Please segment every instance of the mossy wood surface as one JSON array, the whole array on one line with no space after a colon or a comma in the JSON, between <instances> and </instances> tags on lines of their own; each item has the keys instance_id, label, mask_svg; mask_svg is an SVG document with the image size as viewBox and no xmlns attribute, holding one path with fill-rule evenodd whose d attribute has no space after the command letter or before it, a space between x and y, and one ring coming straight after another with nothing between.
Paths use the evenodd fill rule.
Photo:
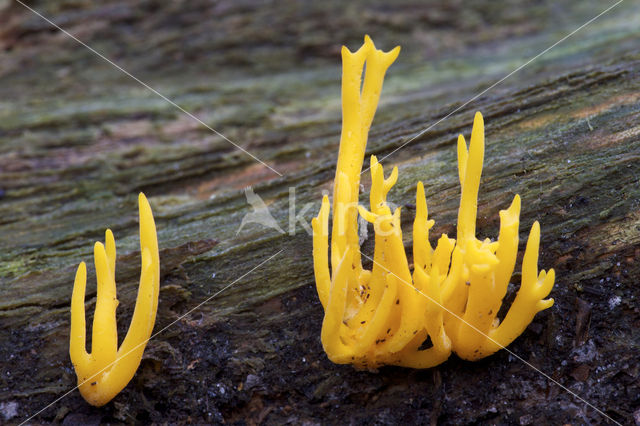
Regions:
<instances>
[{"instance_id":1,"label":"mossy wood surface","mask_svg":"<svg viewBox=\"0 0 640 426\"><path fill-rule=\"evenodd\" d=\"M409 246L416 181L424 181L430 217L436 220L432 244L443 231L454 237L459 194L455 146L458 132L469 135L475 110L485 114L487 147L479 203L478 236L497 238L498 211L508 206L515 192L522 196L521 246L534 219L542 226L540 268L556 268L555 307L541 313L509 349L622 424L640 421L640 54L639 3L626 1L448 117L454 110L605 9L611 2L525 1L375 2L139 1L29 1L30 5L280 172L280 177L17 3L5 0L0 5L0 422L20 422L74 388L77 381L68 356L69 306L75 269L80 261L88 262L87 309L90 321L95 299L92 248L108 226L114 231L117 247L118 319L121 339L131 318L139 277L137 193L143 190L150 200L157 223L162 273L157 325L137 374L124 391L102 409L89 407L76 390L43 411L34 421L72 424L106 422L346 423L474 423L545 424L606 422L601 415L504 350L475 364L452 357L443 365L424 371L387 367L372 373L329 363L319 342L323 312L315 292L310 238L304 227L317 212L322 192L331 190L340 133L340 45L358 48L366 32L385 50L402 44L401 55L388 73L367 151L378 156L387 170L398 164L401 176L389 199L403 207L403 232ZM243 216L252 211L243 192L248 185L263 199L284 233L254 223L239 229ZM290 211L305 219L290 227ZM401 149L393 151L425 128L426 132ZM370 175L363 174L366 202Z\"/></svg>"}]
</instances>

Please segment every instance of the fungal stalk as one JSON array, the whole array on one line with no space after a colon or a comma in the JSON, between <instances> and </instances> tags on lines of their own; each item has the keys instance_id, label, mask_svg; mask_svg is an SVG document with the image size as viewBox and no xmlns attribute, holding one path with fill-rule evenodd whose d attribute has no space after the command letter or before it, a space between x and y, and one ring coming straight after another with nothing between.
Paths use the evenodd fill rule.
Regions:
<instances>
[{"instance_id":1,"label":"fungal stalk","mask_svg":"<svg viewBox=\"0 0 640 426\"><path fill-rule=\"evenodd\" d=\"M102 406L116 396L128 383L133 377L139 365L145 348L154 326L158 302L159 286L159 255L155 224L150 206L144 194L139 193L140 244L142 261L140 283L134 313L127 333L119 349L117 335L116 312L117 305L115 277L116 248L113 234L110 229L106 229L105 244L96 241L94 248L94 259L97 278L97 297L93 323L91 353L86 352L85 296L86 280L86 264L81 262L76 273L71 305L70 357L77 375L80 392L87 402L95 406Z\"/></svg>"},{"instance_id":2,"label":"fungal stalk","mask_svg":"<svg viewBox=\"0 0 640 426\"><path fill-rule=\"evenodd\" d=\"M343 47L342 103L343 122L333 195L333 218L330 258L328 241L330 204L328 196L324 196L318 216L312 220L314 269L318 295L325 311L321 335L322 344L329 358L336 363L352 364L360 368L375 368L381 365L397 365L418 368L428 368L445 361L453 351L463 358L471 360L482 358L511 343L526 327L537 312L552 306L553 299L543 300L553 287L554 271L537 273L537 261L540 230L537 221L532 227L523 262L522 284L515 300L502 323L496 319L514 268L517 253L520 197L516 195L509 209L500 212L501 223L499 241L478 240L475 235L478 192L484 154L484 127L482 114L476 114L469 148L461 134L458 140L458 171L462 190L457 229L457 240L442 234L434 250L429 242L429 232L435 222L429 219L423 182L417 184L416 214L413 226L413 271L404 249L399 207L392 212L387 202L387 194L399 178L397 166L386 179L381 165L373 155L370 164L371 179L370 209L359 206L360 177L369 130L376 110L386 70L399 55L399 47L387 52L376 49L371 39L366 35L364 45L354 53ZM358 215L374 225L375 241L372 270L363 268L358 235ZM432 345L425 349L424 344L429 339Z\"/></svg>"}]
</instances>

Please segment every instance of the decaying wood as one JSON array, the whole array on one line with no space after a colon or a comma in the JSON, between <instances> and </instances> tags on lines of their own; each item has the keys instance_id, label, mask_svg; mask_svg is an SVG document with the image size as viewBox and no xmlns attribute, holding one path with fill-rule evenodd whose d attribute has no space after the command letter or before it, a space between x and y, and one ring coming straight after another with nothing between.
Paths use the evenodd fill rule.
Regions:
<instances>
[{"instance_id":1,"label":"decaying wood","mask_svg":"<svg viewBox=\"0 0 640 426\"><path fill-rule=\"evenodd\" d=\"M73 424L95 422L356 423L500 423L521 424L606 422L603 416L504 350L475 364L454 358L425 372L391 367L368 373L329 363L318 340L323 312L315 294L310 238L299 220L290 230L290 200L295 190L295 211L307 223L317 211L322 192L331 189L340 131L340 44L356 49L366 32L384 49L402 44L402 54L389 71L367 149L387 166L399 165L401 178L389 197L403 208L404 238L409 241L416 181L424 181L430 216L436 220L433 238L443 232L453 235L459 197L455 152L456 134L469 134L475 110L485 114L487 145L478 212L480 236L497 237L498 213L517 192L522 196L521 241L536 218L542 225L540 268L556 268L555 307L540 314L509 349L620 423L640 422L640 106L640 50L637 21L639 4L626 1L469 104L464 103L607 7L594 2L462 2L325 2L91 1L29 2L48 17L282 173L280 177L13 1L0 2L0 257L0 420L19 423L73 388L76 380L68 355L69 305L75 268L82 259L90 264L92 245L109 226L116 236L120 331L123 335L132 313L138 277L137 192L144 191L150 199L158 229L162 267L161 293L156 331L169 327L150 341L137 376L115 400L100 410L87 405L76 390L43 411L35 421ZM264 200L284 233L252 223L237 232L244 215L250 212L243 189L249 185ZM89 272L87 311L95 304L95 280ZM233 282L232 286L186 316L181 316ZM427 127L427 131L396 152L407 141Z\"/></svg>"}]
</instances>

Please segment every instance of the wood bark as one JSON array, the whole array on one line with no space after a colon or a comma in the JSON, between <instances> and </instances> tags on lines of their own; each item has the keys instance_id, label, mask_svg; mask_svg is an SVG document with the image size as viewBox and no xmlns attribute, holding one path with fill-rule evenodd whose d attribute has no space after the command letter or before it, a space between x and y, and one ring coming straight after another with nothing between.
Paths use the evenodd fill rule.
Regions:
<instances>
[{"instance_id":1,"label":"wood bark","mask_svg":"<svg viewBox=\"0 0 640 426\"><path fill-rule=\"evenodd\" d=\"M608 7L597 2L539 1L368 2L146 1L64 1L27 4L177 104L168 102L16 2L0 2L0 382L0 420L17 424L46 407L33 421L62 423L137 422L260 424L395 424L519 424L604 423L608 420L575 394L620 423L640 423L640 106L639 4L625 1L527 65L528 61ZM487 141L478 215L479 236L497 238L498 214L517 192L522 196L521 244L535 219L543 227L539 268L556 268L555 307L538 314L531 325L509 348L479 362L463 362L454 356L436 368L421 371L387 367L372 373L330 363L323 352L319 337L323 313L315 292L310 237L304 227L317 212L323 191L331 191L340 134L340 45L357 48L367 32L384 51L402 44L401 56L389 70L366 153L376 154L388 171L398 164L401 176L389 199L403 207L403 231L409 247L416 182L424 181L434 239L443 232L453 236L459 198L455 145L458 132L469 136L474 111L484 113ZM111 228L116 236L119 335L126 333L138 286L139 254L136 199L140 190L149 197L157 223L162 272L157 324L137 375L122 393L102 409L88 406L74 387L77 381L68 355L69 306L75 269L80 261L88 262L87 310L89 323L96 296L91 247ZM263 199L283 232L249 222L238 232L243 217L251 211L243 189L249 186ZM279 172L280 176L178 109L179 105ZM369 174L363 174L363 202L368 199ZM373 250L369 239L362 250Z\"/></svg>"}]
</instances>

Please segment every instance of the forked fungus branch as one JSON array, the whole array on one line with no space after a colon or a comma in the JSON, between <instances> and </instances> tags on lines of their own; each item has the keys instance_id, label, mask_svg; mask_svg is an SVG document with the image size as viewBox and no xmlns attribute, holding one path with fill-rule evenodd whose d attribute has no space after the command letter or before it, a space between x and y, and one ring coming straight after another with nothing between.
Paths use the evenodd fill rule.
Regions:
<instances>
[{"instance_id":1,"label":"forked fungus branch","mask_svg":"<svg viewBox=\"0 0 640 426\"><path fill-rule=\"evenodd\" d=\"M478 191L484 156L484 126L482 114L476 112L469 147L461 134L458 139L458 173L462 192L457 223L457 240L442 234L434 250L429 243L429 231L435 222L429 219L423 183L417 183L416 214L413 226L413 272L403 245L399 207L392 212L386 201L387 194L398 178L397 166L386 179L375 156L371 157L370 209L358 205L361 173L369 129L376 110L386 70L398 56L400 47L387 52L376 49L371 39L366 35L364 45L354 53L343 47L342 103L343 123L333 194L333 220L331 240L331 273L329 269L329 198L325 196L318 216L312 220L314 266L318 295L325 310L321 339L327 355L335 363L352 364L360 368L375 368L382 365L397 365L416 368L428 368L444 362L452 352L469 361L483 358L508 345L523 332L536 313L553 305L553 299L545 299L554 284L554 269L538 273L537 266L540 229L537 221L532 226L524 255L521 285L514 302L501 323L497 317L515 265L518 248L520 198L517 194L508 209L500 211L500 233L497 241L477 239L475 233ZM358 236L358 214L374 225L375 243L372 270L363 269ZM422 345L429 338L433 346L422 350Z\"/></svg>"},{"instance_id":2,"label":"forked fungus branch","mask_svg":"<svg viewBox=\"0 0 640 426\"><path fill-rule=\"evenodd\" d=\"M121 391L133 377L139 365L145 348L154 326L158 302L159 286L159 255L155 224L150 206L144 194L140 193L139 198L140 239L142 263L140 283L135 308L130 326L122 344L118 347L116 312L118 301L116 297L115 271L116 251L114 236L109 228L106 232L105 245L99 242L94 244L94 257L97 279L97 297L93 323L91 353L86 352L86 329L84 304L86 281L86 267L84 262L80 263L76 275L72 297L71 310L70 356L76 372L80 391L85 400L95 406L101 406L107 403Z\"/></svg>"}]
</instances>

